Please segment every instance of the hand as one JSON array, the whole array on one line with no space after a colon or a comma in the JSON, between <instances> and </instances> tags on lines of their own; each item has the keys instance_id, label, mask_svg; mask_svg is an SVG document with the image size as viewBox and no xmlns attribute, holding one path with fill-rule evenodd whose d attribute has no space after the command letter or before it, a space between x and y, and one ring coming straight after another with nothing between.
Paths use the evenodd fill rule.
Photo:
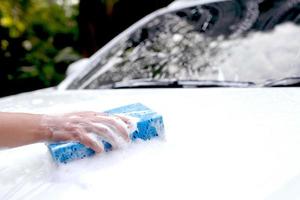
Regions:
<instances>
[{"instance_id":1,"label":"hand","mask_svg":"<svg viewBox=\"0 0 300 200\"><path fill-rule=\"evenodd\" d=\"M111 144L114 148L118 148L122 145L130 141L129 135L133 126L129 119L121 116L109 115L105 113L89 112L80 112L74 113L64 114L60 116L51 116L47 115L43 116L42 121L42 126L48 130L50 134L48 140L51 141L77 141L92 149L98 153L104 152L104 148L102 143L96 140L93 136L95 134L99 136Z\"/></svg>"}]
</instances>

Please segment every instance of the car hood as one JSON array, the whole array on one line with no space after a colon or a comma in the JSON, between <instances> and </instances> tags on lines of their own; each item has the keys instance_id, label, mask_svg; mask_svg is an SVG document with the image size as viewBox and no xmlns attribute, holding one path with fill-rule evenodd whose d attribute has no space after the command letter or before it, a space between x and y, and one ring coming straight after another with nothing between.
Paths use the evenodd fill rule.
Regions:
<instances>
[{"instance_id":1,"label":"car hood","mask_svg":"<svg viewBox=\"0 0 300 200\"><path fill-rule=\"evenodd\" d=\"M37 144L9 150L0 150L0 199L18 199L28 195L32 199L61 199L70 198L79 199L99 196L110 199L167 199L171 198L190 199L282 199L296 199L300 197L297 189L300 185L300 90L296 88L270 88L228 89L223 88L207 89L147 89L76 91L41 91L22 94L0 99L0 111L60 114L59 113L85 110L102 111L118 106L140 102L162 114L164 118L166 133L166 140L158 140L132 145L127 149L121 150L79 161L63 166L55 166L50 158L45 145Z\"/></svg>"}]
</instances>

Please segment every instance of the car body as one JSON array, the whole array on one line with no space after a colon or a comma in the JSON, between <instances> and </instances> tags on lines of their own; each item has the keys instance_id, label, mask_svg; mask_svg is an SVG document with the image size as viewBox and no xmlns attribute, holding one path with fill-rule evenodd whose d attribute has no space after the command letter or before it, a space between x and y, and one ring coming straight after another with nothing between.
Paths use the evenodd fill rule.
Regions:
<instances>
[{"instance_id":1,"label":"car body","mask_svg":"<svg viewBox=\"0 0 300 200\"><path fill-rule=\"evenodd\" d=\"M2 111L41 113L57 114L67 112L86 110L101 111L120 106L138 102L142 103L163 115L166 132L166 141L155 140L143 143L133 144L126 149L94 157L57 167L51 158L46 146L42 144L36 144L9 150L0 151L0 194L2 199L22 199L24 195L31 199L60 199L71 198L75 199L100 197L114 199L122 198L141 199L165 198L212 199L295 199L299 198L298 190L300 183L299 173L300 139L299 130L300 108L299 104L300 92L298 88L233 88L229 89L219 88L207 88L197 89L164 89L88 90L35 92L2 99L0 103Z\"/></svg>"},{"instance_id":2,"label":"car body","mask_svg":"<svg viewBox=\"0 0 300 200\"><path fill-rule=\"evenodd\" d=\"M78 65L58 87L16 95L0 99L0 111L13 112L24 112L48 114L57 114L84 110L101 111L128 104L140 102L163 115L167 138L133 144L127 148L65 165L57 166L53 162L45 144L41 143L18 148L0 151L0 199L81 199L85 198L122 199L226 199L265 199L270 200L299 199L300 173L300 90L296 87L260 87L265 85L253 84L243 80L225 80L219 70L215 80L206 79L177 82L158 79L147 79L132 81L120 80L106 88L96 84L94 88L87 86L99 77L105 75L104 66L109 71L113 65L99 65L102 59L126 38L159 16L201 5L205 6L210 5L226 10L219 1L178 1L177 2L142 19L109 43L92 57ZM279 85L294 84L296 79L283 79L290 75L288 71L283 76ZM262 29L269 29L266 34L272 34L272 23L267 20ZM289 25L278 31L291 30L299 31ZM269 84L277 86L278 80L270 80ZM295 45L283 50L294 52ZM238 43L248 44L249 40L243 41L237 39ZM233 49L242 53L243 48ZM246 60L252 64L249 54L245 54L250 58ZM299 1L289 1L294 5ZM228 9L238 5L233 3ZM225 1L243 3L244 1ZM290 61L297 64L297 59ZM278 50L281 55L285 52Z\"/></svg>"}]
</instances>

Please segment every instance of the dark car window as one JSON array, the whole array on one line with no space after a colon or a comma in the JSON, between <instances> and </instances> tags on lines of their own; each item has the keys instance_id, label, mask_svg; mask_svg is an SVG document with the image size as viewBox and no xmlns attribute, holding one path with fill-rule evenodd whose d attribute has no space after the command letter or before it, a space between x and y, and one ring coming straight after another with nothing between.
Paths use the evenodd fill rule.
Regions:
<instances>
[{"instance_id":1,"label":"dark car window","mask_svg":"<svg viewBox=\"0 0 300 200\"><path fill-rule=\"evenodd\" d=\"M290 77L300 77L300 1L289 0L276 1L272 0L258 1L237 1L214 3L183 9L157 17L120 42L99 59L99 63L88 73L72 84L69 88L82 88L91 89L112 87L114 83L139 79L156 80L212 81L251 82L261 86L267 82L274 81Z\"/></svg>"}]
</instances>

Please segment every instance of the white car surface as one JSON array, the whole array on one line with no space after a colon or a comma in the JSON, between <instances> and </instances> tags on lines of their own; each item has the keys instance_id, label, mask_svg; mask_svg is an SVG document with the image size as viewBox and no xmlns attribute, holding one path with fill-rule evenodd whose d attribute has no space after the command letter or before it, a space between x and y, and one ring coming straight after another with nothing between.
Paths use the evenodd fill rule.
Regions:
<instances>
[{"instance_id":1,"label":"white car surface","mask_svg":"<svg viewBox=\"0 0 300 200\"><path fill-rule=\"evenodd\" d=\"M100 57L133 32L157 16L175 10L213 1L196 0L177 2L146 17L121 34L90 58L74 65L70 68L68 77L59 87L21 94L0 99L0 111L11 112L23 112L53 114L86 110L102 111L120 106L139 102L162 114L165 125L165 138L132 144L127 148L62 165L55 165L45 144L41 143L12 149L1 149L0 154L0 200L33 199L133 199L192 199L215 200L225 199L232 200L293 200L300 199L299 189L300 183L300 90L296 88L216 88L156 89L129 89L67 90L72 83L96 66ZM98 74L93 74L82 84L75 87L82 88ZM292 48L285 50L293 53L298 43L294 42ZM247 46L251 46L251 41L242 43ZM287 64L284 59L279 62ZM287 43L282 40L280 44ZM261 60L266 61L264 56ZM84 70L79 68L85 66Z\"/></svg>"},{"instance_id":2,"label":"white car surface","mask_svg":"<svg viewBox=\"0 0 300 200\"><path fill-rule=\"evenodd\" d=\"M97 198L110 199L208 199L255 200L299 199L300 173L300 99L300 90L295 88L286 89L278 88L271 89L261 88L251 89L189 89L121 90L44 92L26 94L5 98L0 101L1 111L44 113L59 114L57 113L85 110L101 111L118 106L138 102L145 104L163 115L166 129L166 139L134 144L127 149L117 151L74 162L68 165L58 166L54 165L45 144L36 144L0 152L0 199L93 199Z\"/></svg>"}]
</instances>

